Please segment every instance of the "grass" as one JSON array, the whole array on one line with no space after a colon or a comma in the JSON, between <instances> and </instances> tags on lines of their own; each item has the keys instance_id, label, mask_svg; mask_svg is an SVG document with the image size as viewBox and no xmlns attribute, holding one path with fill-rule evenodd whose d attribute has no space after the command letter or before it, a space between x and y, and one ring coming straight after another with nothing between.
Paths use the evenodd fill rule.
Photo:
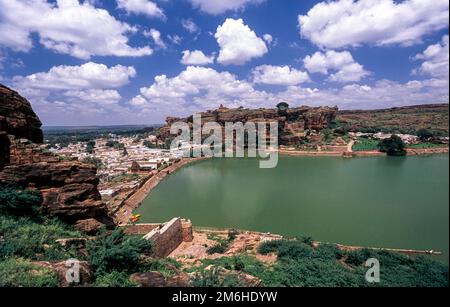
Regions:
<instances>
[{"instance_id":1,"label":"grass","mask_svg":"<svg viewBox=\"0 0 450 307\"><path fill-rule=\"evenodd\" d=\"M422 143L410 145L407 146L407 148L416 149L428 149L435 148L446 147L443 145L437 144L426 142L427 143Z\"/></svg>"},{"instance_id":2,"label":"grass","mask_svg":"<svg viewBox=\"0 0 450 307\"><path fill-rule=\"evenodd\" d=\"M0 262L0 287L56 287L59 285L57 274L52 270L35 265L28 260L17 258L10 258Z\"/></svg>"},{"instance_id":3,"label":"grass","mask_svg":"<svg viewBox=\"0 0 450 307\"><path fill-rule=\"evenodd\" d=\"M354 151L371 151L378 150L378 146L379 142L380 141L368 138L358 138L357 142L354 145L352 149Z\"/></svg>"},{"instance_id":4,"label":"grass","mask_svg":"<svg viewBox=\"0 0 450 307\"><path fill-rule=\"evenodd\" d=\"M38 222L25 218L12 217L0 215L0 233L3 237L3 240L0 240L0 259L12 257L21 257L33 260L43 260L47 261L54 260L65 260L73 257L78 256L75 250L65 250L61 245L56 242L57 239L66 238L80 238L84 236L81 233L73 230L68 226L57 220L43 220Z\"/></svg>"}]
</instances>

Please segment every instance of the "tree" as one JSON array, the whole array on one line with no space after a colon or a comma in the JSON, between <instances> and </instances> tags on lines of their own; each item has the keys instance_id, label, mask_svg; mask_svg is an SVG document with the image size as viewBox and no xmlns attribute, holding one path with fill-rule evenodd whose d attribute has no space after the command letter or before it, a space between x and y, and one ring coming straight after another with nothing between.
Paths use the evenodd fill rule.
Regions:
<instances>
[{"instance_id":1,"label":"tree","mask_svg":"<svg viewBox=\"0 0 450 307\"><path fill-rule=\"evenodd\" d=\"M281 102L277 105L278 113L280 116L284 116L286 115L289 108L289 104L285 102Z\"/></svg>"},{"instance_id":2,"label":"tree","mask_svg":"<svg viewBox=\"0 0 450 307\"><path fill-rule=\"evenodd\" d=\"M422 142L426 142L433 138L434 136L434 134L430 131L427 129L419 129L417 132L417 136L419 137Z\"/></svg>"},{"instance_id":3,"label":"tree","mask_svg":"<svg viewBox=\"0 0 450 307\"><path fill-rule=\"evenodd\" d=\"M406 146L402 139L399 136L395 135L390 136L392 137L383 140L379 143L378 147L381 152L385 152L389 156L406 156L407 152L406 151Z\"/></svg>"}]
</instances>

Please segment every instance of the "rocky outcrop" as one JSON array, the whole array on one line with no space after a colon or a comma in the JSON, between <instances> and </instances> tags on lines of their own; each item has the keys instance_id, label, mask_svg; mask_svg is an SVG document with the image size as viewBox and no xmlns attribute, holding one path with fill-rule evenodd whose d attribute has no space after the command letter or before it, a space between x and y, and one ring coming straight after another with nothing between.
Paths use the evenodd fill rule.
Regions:
<instances>
[{"instance_id":1,"label":"rocky outcrop","mask_svg":"<svg viewBox=\"0 0 450 307\"><path fill-rule=\"evenodd\" d=\"M18 138L24 138L36 143L43 143L43 133L41 129L42 124L38 117L33 110L30 103L16 92L0 84L0 131L3 131Z\"/></svg>"},{"instance_id":2,"label":"rocky outcrop","mask_svg":"<svg viewBox=\"0 0 450 307\"><path fill-rule=\"evenodd\" d=\"M67 161L43 149L39 144L43 142L43 134L40 128L42 124L39 119L33 111L29 102L17 93L1 85L0 88L0 183L41 190L43 196L42 211L50 217L57 217L66 222L73 224L81 230L92 233L103 225L110 226L114 225L112 218L110 218L105 205L101 200L101 196L97 188L99 181L96 174L97 170L95 166L73 161Z\"/></svg>"},{"instance_id":3,"label":"rocky outcrop","mask_svg":"<svg viewBox=\"0 0 450 307\"><path fill-rule=\"evenodd\" d=\"M74 263L63 261L65 262L50 262L38 261L33 263L38 266L49 269L55 272L58 278L59 282L59 287L85 286L91 285L92 279L92 273L90 265L86 262L82 261L76 264L79 269L77 276L69 276L68 275L70 269L73 268ZM74 280L74 282L70 282L70 278L66 277L72 277Z\"/></svg>"},{"instance_id":4,"label":"rocky outcrop","mask_svg":"<svg viewBox=\"0 0 450 307\"><path fill-rule=\"evenodd\" d=\"M279 137L288 140L292 138L298 137L306 130L320 130L330 128L338 112L338 108L323 107L313 108L305 106L289 109L282 114L276 109L259 109L255 110L239 108L237 109L229 109L221 106L219 109L201 113L202 125L209 122L216 122L224 126L226 122L240 122L244 123L249 122L270 122L277 121L283 133ZM193 116L186 118L182 118L168 117L166 121L166 125L159 130L159 135L160 139L165 140L169 139L174 136L170 134L170 128L173 123L178 122L183 122L193 125Z\"/></svg>"}]
</instances>

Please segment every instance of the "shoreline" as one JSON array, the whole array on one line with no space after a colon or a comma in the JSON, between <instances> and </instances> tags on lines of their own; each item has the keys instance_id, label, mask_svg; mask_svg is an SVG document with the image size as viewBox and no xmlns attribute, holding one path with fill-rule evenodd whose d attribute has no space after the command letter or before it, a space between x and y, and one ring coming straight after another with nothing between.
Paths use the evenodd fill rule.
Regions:
<instances>
[{"instance_id":1,"label":"shoreline","mask_svg":"<svg viewBox=\"0 0 450 307\"><path fill-rule=\"evenodd\" d=\"M133 211L139 208L144 200L150 195L154 188L155 188L169 175L177 171L187 165L200 161L204 160L206 158L183 158L182 160L160 171L149 179L128 198L124 201L121 207L117 212L115 216L116 221L119 226L128 224L133 216Z\"/></svg>"},{"instance_id":2,"label":"shoreline","mask_svg":"<svg viewBox=\"0 0 450 307\"><path fill-rule=\"evenodd\" d=\"M343 157L347 158L358 157L383 157L387 156L386 154L378 151L349 151L345 152L337 151L307 151L285 150L279 150L279 154L282 156L301 157ZM435 148L420 148L422 149L407 148L407 156L419 156L424 155L445 154L449 154L449 147L439 147Z\"/></svg>"}]
</instances>

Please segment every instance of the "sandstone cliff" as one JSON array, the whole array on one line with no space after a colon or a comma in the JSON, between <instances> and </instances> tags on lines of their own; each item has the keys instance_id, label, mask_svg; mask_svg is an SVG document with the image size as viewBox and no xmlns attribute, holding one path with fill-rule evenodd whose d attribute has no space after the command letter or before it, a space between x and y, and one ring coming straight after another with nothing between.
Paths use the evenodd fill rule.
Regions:
<instances>
[{"instance_id":1,"label":"sandstone cliff","mask_svg":"<svg viewBox=\"0 0 450 307\"><path fill-rule=\"evenodd\" d=\"M81 230L88 232L94 232L103 225L112 226L113 222L108 214L105 204L101 202L101 197L97 187L99 182L96 174L97 170L94 166L81 163L77 161L64 161L58 156L44 150L39 146L43 141L43 133L41 129L41 122L32 109L30 103L16 92L0 84L0 183L37 189L41 191L43 196L42 211L50 217L58 217L64 221L73 224Z\"/></svg>"},{"instance_id":2,"label":"sandstone cliff","mask_svg":"<svg viewBox=\"0 0 450 307\"><path fill-rule=\"evenodd\" d=\"M235 109L229 109L221 106L219 109L201 113L202 121L202 125L208 122L216 122L224 126L226 122L263 122L278 121L280 128L280 141L286 143L294 141L300 137L307 130L315 130L319 131L330 127L338 112L338 108L323 107L313 108L305 106L294 108L290 108L283 114L279 114L278 109L258 109L254 110L241 108ZM185 122L191 124L193 123L193 116L186 118L180 118L168 117L166 121L166 125L159 130L161 140L171 139L170 128L173 123L178 122Z\"/></svg>"}]
</instances>

